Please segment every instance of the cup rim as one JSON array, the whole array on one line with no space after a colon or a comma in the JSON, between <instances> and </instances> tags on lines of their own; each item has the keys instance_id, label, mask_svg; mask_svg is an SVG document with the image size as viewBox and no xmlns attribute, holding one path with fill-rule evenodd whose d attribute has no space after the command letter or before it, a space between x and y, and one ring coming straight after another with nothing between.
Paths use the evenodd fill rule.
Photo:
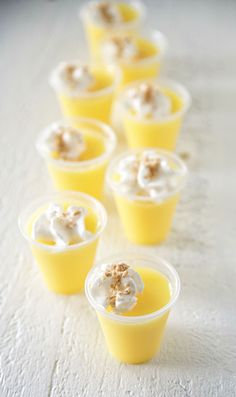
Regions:
<instances>
[{"instance_id":1,"label":"cup rim","mask_svg":"<svg viewBox=\"0 0 236 397\"><path fill-rule=\"evenodd\" d=\"M140 323L155 319L156 318L161 316L169 310L175 303L179 295L180 291L180 279L178 274L174 267L168 262L164 259L160 257L156 257L149 255L138 255L130 253L121 253L120 255L116 254L105 258L94 265L87 275L85 282L85 292L87 299L92 307L98 312L104 316L112 320L122 322L128 324ZM100 266L105 263L108 263L112 261L122 261L127 262L134 259L140 260L154 264L155 262L155 266L150 266L158 271L157 263L159 263L159 268L163 266L168 273L173 277L172 284L175 282L175 290L168 303L161 308L153 312L144 315L136 316L124 316L111 312L106 311L106 309L97 303L93 298L90 292L89 283L95 268ZM171 283L167 276L160 270L160 273L164 275L168 279L171 291ZM173 290L173 284L172 287Z\"/></svg>"},{"instance_id":2,"label":"cup rim","mask_svg":"<svg viewBox=\"0 0 236 397\"><path fill-rule=\"evenodd\" d=\"M63 168L76 169L83 169L103 162L110 158L111 155L114 151L117 143L117 139L113 128L109 125L98 120L90 118L76 117L72 117L63 119L57 122L66 126L70 126L73 121L76 122L87 123L92 126L98 127L105 133L109 143L109 146L105 152L98 156L94 158L88 160L80 161L71 161L60 159L54 159L47 153L43 149L43 144L48 134L49 128L54 122L50 123L47 127L42 130L38 137L36 141L36 149L42 158L48 162L54 164Z\"/></svg>"},{"instance_id":3,"label":"cup rim","mask_svg":"<svg viewBox=\"0 0 236 397\"><path fill-rule=\"evenodd\" d=\"M159 78L155 79L144 79L133 82L125 86L125 87L120 94L118 100L122 104L124 96L129 89L139 85L139 84L144 83L152 82L161 88L165 88L169 89L182 98L183 104L182 108L178 111L170 114L171 115L163 116L158 118L148 118L140 117L134 114L129 111L123 106L125 117L129 117L127 118L138 121L144 124L161 124L164 122L168 122L176 119L183 116L187 112L191 106L192 100L189 91L185 87L185 86L180 83L168 78Z\"/></svg>"},{"instance_id":4,"label":"cup rim","mask_svg":"<svg viewBox=\"0 0 236 397\"><path fill-rule=\"evenodd\" d=\"M138 12L138 17L128 22L124 21L115 24L112 28L113 29L130 29L134 28L138 25L141 25L146 17L147 10L145 5L143 1L135 0L126 0L125 2L123 1L119 1L122 3L128 4L134 7ZM79 12L79 16L82 20L89 17L87 10L88 12L88 7L89 3L91 3L94 1L89 1L82 6ZM102 23L94 23L95 25L104 27ZM104 25L106 30L108 28Z\"/></svg>"},{"instance_id":5,"label":"cup rim","mask_svg":"<svg viewBox=\"0 0 236 397\"><path fill-rule=\"evenodd\" d=\"M51 72L49 76L48 82L50 87L59 95L60 95L76 99L85 99L96 98L113 92L118 85L120 81L120 74L115 71L114 68L109 65L103 66L95 64L97 63L89 62L82 62L78 60L70 60L65 62L74 64L75 63L82 66L82 65L86 65L88 64L91 68L95 68L104 70L108 72L113 77L113 81L107 86L103 88L93 91L83 91L74 93L66 90L58 89L55 84L53 75L54 75L56 68L54 68Z\"/></svg>"},{"instance_id":6,"label":"cup rim","mask_svg":"<svg viewBox=\"0 0 236 397\"><path fill-rule=\"evenodd\" d=\"M100 201L89 195L81 192L67 191L61 192L54 192L54 193L39 197L31 201L21 212L18 218L18 226L20 231L23 236L29 243L33 244L42 249L47 251L54 252L58 252L69 251L74 250L80 247L90 244L100 236L106 226L107 222L107 213L104 207ZM59 247L55 245L49 245L41 243L32 238L26 230L26 224L32 214L41 206L48 203L53 200L63 199L67 200L70 198L77 199L81 199L87 201L93 208L100 222L98 229L91 237L84 241L71 245L64 247Z\"/></svg>"},{"instance_id":7,"label":"cup rim","mask_svg":"<svg viewBox=\"0 0 236 397\"><path fill-rule=\"evenodd\" d=\"M153 43L158 47L159 51L159 52L153 55L148 56L144 58L136 60L126 60L122 59L117 61L117 63L118 67L124 65L124 66L131 65L137 66L137 67L149 64L156 61L160 61L165 55L168 48L168 41L166 37L162 32L155 29L151 29L144 32L141 31L138 36L138 39L146 39ZM103 43L107 41L107 36L103 41ZM111 64L113 64L114 63L112 61ZM115 60L114 64L116 64ZM109 62L106 63L109 64Z\"/></svg>"},{"instance_id":8,"label":"cup rim","mask_svg":"<svg viewBox=\"0 0 236 397\"><path fill-rule=\"evenodd\" d=\"M187 178L188 174L188 170L186 165L182 159L179 156L172 152L162 149L150 147L145 147L147 148L129 149L123 152L114 158L109 165L106 174L106 181L111 190L121 196L127 197L129 199L135 201L148 202L157 203L158 204L164 201L178 193L183 189L186 183ZM183 177L181 182L175 190L174 188L171 192L167 192L163 197L155 199L155 198L147 196L139 196L135 194L130 193L126 193L120 192L119 186L114 181L112 177L116 166L122 158L127 156L131 154L136 154L141 153L149 150L155 150L157 154L163 155L176 164L180 167Z\"/></svg>"}]
</instances>

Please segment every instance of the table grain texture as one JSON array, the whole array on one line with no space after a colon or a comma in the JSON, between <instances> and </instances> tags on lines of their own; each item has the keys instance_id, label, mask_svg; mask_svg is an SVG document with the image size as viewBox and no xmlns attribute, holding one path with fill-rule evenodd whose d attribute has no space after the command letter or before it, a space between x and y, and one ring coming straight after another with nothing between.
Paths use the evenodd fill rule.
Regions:
<instances>
[{"instance_id":1,"label":"table grain texture","mask_svg":"<svg viewBox=\"0 0 236 397\"><path fill-rule=\"evenodd\" d=\"M34 147L35 139L39 131L50 122L61 118L58 105L48 85L48 76L52 68L61 60L80 58L86 60L87 52L82 29L77 16L80 1L1 0L0 5L0 75L1 83L0 116L1 129L0 138L0 248L1 252L0 273L0 397L7 397L92 397L97 396L118 397L187 397L236 396L236 312L235 210L236 194L235 183L236 109L236 1L149 0L145 2L149 8L148 25L163 31L169 39L169 50L163 74L185 84L191 92L193 104L184 124L177 148L178 153L187 153L190 175L175 217L172 231L165 244L149 248L133 246L124 237L113 202L108 192L104 201L110 218L98 250L98 257L124 250L163 256L175 266L182 280L182 291L178 302L171 314L160 355L147 364L134 366L121 364L109 356L95 314L88 305L84 296L56 296L46 290L26 244L18 232L17 219L20 210L34 197L53 191L46 170Z\"/></svg>"}]
</instances>

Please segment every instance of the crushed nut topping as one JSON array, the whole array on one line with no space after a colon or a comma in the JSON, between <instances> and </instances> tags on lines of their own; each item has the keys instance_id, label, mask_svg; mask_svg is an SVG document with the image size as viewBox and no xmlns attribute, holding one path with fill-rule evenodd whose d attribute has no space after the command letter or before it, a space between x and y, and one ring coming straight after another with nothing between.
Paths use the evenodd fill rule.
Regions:
<instances>
[{"instance_id":1,"label":"crushed nut topping","mask_svg":"<svg viewBox=\"0 0 236 397\"><path fill-rule=\"evenodd\" d=\"M181 158L186 161L190 159L190 153L188 152L181 152L180 155Z\"/></svg>"},{"instance_id":2,"label":"crushed nut topping","mask_svg":"<svg viewBox=\"0 0 236 397\"><path fill-rule=\"evenodd\" d=\"M156 101L156 90L154 86L150 84L146 83L140 85L139 90L140 90L140 94L142 95L144 102L148 103L152 103Z\"/></svg>"},{"instance_id":3,"label":"crushed nut topping","mask_svg":"<svg viewBox=\"0 0 236 397\"><path fill-rule=\"evenodd\" d=\"M159 158L152 158L144 157L143 162L146 167L147 167L148 171L148 177L152 178L157 176L161 169L161 159Z\"/></svg>"},{"instance_id":4,"label":"crushed nut topping","mask_svg":"<svg viewBox=\"0 0 236 397\"><path fill-rule=\"evenodd\" d=\"M120 58L122 58L128 46L133 46L134 50L136 49L136 45L135 42L132 37L128 36L112 36L110 40L111 44L113 44L116 48L117 52L117 56ZM138 54L137 53L133 53L131 57L132 59L136 59L138 58Z\"/></svg>"},{"instance_id":5,"label":"crushed nut topping","mask_svg":"<svg viewBox=\"0 0 236 397\"><path fill-rule=\"evenodd\" d=\"M70 213L69 213L66 211L61 214L60 219L60 220L64 226L70 229L73 229L75 226L78 219L83 213L82 209L77 209L77 210Z\"/></svg>"},{"instance_id":6,"label":"crushed nut topping","mask_svg":"<svg viewBox=\"0 0 236 397\"><path fill-rule=\"evenodd\" d=\"M129 286L125 286L125 288L122 284L122 279L128 276L128 271L129 267L127 264L123 263L118 263L120 264L113 264L109 270L105 272L104 276L108 278L111 277L112 279L112 283L110 286L109 303L112 308L115 308L116 300L118 292L121 295L129 295L131 294L131 290Z\"/></svg>"},{"instance_id":7,"label":"crushed nut topping","mask_svg":"<svg viewBox=\"0 0 236 397\"><path fill-rule=\"evenodd\" d=\"M71 150L71 138L75 140L77 146L81 146L82 149L84 146L84 142L83 135L76 129L72 127L68 126L66 126L58 125L54 131L53 132L53 150L57 153L58 153L61 159L68 160L68 159L72 160L69 155L69 153ZM73 159L73 160L77 160L79 158L79 154L78 152L78 157Z\"/></svg>"},{"instance_id":8,"label":"crushed nut topping","mask_svg":"<svg viewBox=\"0 0 236 397\"><path fill-rule=\"evenodd\" d=\"M115 22L116 22L116 19L112 9L110 3L106 1L104 1L97 4L94 4L93 6L99 14L104 22L111 25Z\"/></svg>"},{"instance_id":9,"label":"crushed nut topping","mask_svg":"<svg viewBox=\"0 0 236 397\"><path fill-rule=\"evenodd\" d=\"M73 64L69 64L64 67L64 75L67 82L69 86L73 89L76 85L78 81L78 78L77 73L79 69L81 76L87 75L91 74L87 65L82 65L78 67L78 66Z\"/></svg>"}]
</instances>

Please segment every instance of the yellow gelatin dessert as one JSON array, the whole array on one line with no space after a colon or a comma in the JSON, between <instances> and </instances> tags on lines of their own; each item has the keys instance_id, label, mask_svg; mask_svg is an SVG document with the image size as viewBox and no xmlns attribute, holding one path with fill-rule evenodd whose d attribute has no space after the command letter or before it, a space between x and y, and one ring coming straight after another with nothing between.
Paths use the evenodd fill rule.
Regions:
<instances>
[{"instance_id":1,"label":"yellow gelatin dessert","mask_svg":"<svg viewBox=\"0 0 236 397\"><path fill-rule=\"evenodd\" d=\"M107 175L108 184L112 189L118 212L126 237L132 242L139 244L156 244L160 243L166 239L169 233L179 196L180 191L184 185L186 179L187 171L186 166L178 156L166 151L155 149L131 150L120 155L110 164Z\"/></svg>"},{"instance_id":2,"label":"yellow gelatin dessert","mask_svg":"<svg viewBox=\"0 0 236 397\"><path fill-rule=\"evenodd\" d=\"M103 66L93 66L83 65L77 62L65 63L66 62L60 64L53 72L50 79L50 84L57 94L63 115L67 117L81 117L98 119L104 122L109 122L111 114L114 92L116 85L116 77L113 70L106 68Z\"/></svg>"},{"instance_id":3,"label":"yellow gelatin dessert","mask_svg":"<svg viewBox=\"0 0 236 397\"><path fill-rule=\"evenodd\" d=\"M148 34L135 36L131 34L118 33L110 34L101 45L101 59L105 64L114 66L119 73L119 88L127 84L137 80L156 78L159 74L162 60L166 50L167 44L167 40L161 32L156 31L152 31Z\"/></svg>"},{"instance_id":4,"label":"yellow gelatin dessert","mask_svg":"<svg viewBox=\"0 0 236 397\"><path fill-rule=\"evenodd\" d=\"M92 119L75 118L68 121L68 123L64 122L54 123L47 127L40 136L37 142L37 149L44 159L47 165L48 170L55 186L59 190L71 190L84 192L101 199L103 192L105 174L108 163L116 144L116 138L114 133L109 126Z\"/></svg>"},{"instance_id":5,"label":"yellow gelatin dessert","mask_svg":"<svg viewBox=\"0 0 236 397\"><path fill-rule=\"evenodd\" d=\"M120 102L123 107L123 126L128 145L132 148L153 147L161 148L174 151L184 116L190 106L191 101L189 94L185 88L179 84L168 80L160 80L158 81L146 81L134 83L124 90L120 97Z\"/></svg>"},{"instance_id":6,"label":"yellow gelatin dessert","mask_svg":"<svg viewBox=\"0 0 236 397\"><path fill-rule=\"evenodd\" d=\"M153 358L159 351L167 320L171 309L179 295L180 285L179 277L173 267L166 262L162 258L143 257L132 255L125 257L121 255L116 257L108 258L91 270L86 280L85 289L86 295L91 305L96 311L107 345L108 349L112 356L122 362L133 364L143 363Z\"/></svg>"},{"instance_id":7,"label":"yellow gelatin dessert","mask_svg":"<svg viewBox=\"0 0 236 397\"><path fill-rule=\"evenodd\" d=\"M81 193L69 192L55 194L35 201L22 213L19 219L19 223L20 229L24 237L28 240L33 256L41 271L45 282L49 290L62 294L74 294L82 291L84 287L84 282L87 274L93 264L99 238L106 224L106 212L103 206L98 201L87 195Z\"/></svg>"},{"instance_id":8,"label":"yellow gelatin dessert","mask_svg":"<svg viewBox=\"0 0 236 397\"><path fill-rule=\"evenodd\" d=\"M111 32L115 32L119 31L129 33L137 33L145 15L145 7L141 2L135 1L91 1L82 9L80 15L82 19L90 50L90 54L95 61L99 60L100 52L100 46L106 35Z\"/></svg>"}]
</instances>

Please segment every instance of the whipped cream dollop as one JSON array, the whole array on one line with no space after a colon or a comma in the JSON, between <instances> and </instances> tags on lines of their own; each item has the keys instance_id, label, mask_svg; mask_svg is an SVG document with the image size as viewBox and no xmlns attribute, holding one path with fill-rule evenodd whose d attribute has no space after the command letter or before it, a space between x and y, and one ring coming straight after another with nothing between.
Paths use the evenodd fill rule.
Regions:
<instances>
[{"instance_id":1,"label":"whipped cream dollop","mask_svg":"<svg viewBox=\"0 0 236 397\"><path fill-rule=\"evenodd\" d=\"M86 145L82 134L79 129L69 126L64 125L59 123L53 123L48 127L46 132L46 136L43 142L43 150L54 158L54 154L60 159L71 161L78 161L81 155L86 149Z\"/></svg>"},{"instance_id":2,"label":"whipped cream dollop","mask_svg":"<svg viewBox=\"0 0 236 397\"><path fill-rule=\"evenodd\" d=\"M117 183L119 187L119 192L133 194L140 196L148 196L156 200L161 199L170 192L177 188L181 175L179 171L171 167L168 161L164 156L159 154L154 150L150 149L145 151L141 154L131 154L121 160L118 165L116 173L117 171L119 178Z\"/></svg>"},{"instance_id":3,"label":"whipped cream dollop","mask_svg":"<svg viewBox=\"0 0 236 397\"><path fill-rule=\"evenodd\" d=\"M172 104L170 98L161 91L158 87L151 83L145 83L141 83L137 86L128 89L125 94L124 102L124 106L141 118L162 118L168 116L171 112Z\"/></svg>"},{"instance_id":4,"label":"whipped cream dollop","mask_svg":"<svg viewBox=\"0 0 236 397\"><path fill-rule=\"evenodd\" d=\"M90 90L94 83L94 78L88 66L86 65L81 65L75 62L71 63L63 62L58 65L58 66L53 72L51 76L50 82L53 88L58 91L67 92L71 94L78 94L82 92L85 92Z\"/></svg>"},{"instance_id":5,"label":"whipped cream dollop","mask_svg":"<svg viewBox=\"0 0 236 397\"><path fill-rule=\"evenodd\" d=\"M76 206L69 206L66 211L59 205L53 202L36 220L33 225L32 232L32 236L34 240L38 241L42 241L49 244L53 243L57 246L63 247L78 243L86 240L92 236L91 232L86 230L85 222L85 218L87 214L87 210L85 208Z\"/></svg>"},{"instance_id":6,"label":"whipped cream dollop","mask_svg":"<svg viewBox=\"0 0 236 397\"><path fill-rule=\"evenodd\" d=\"M113 36L108 39L103 43L102 50L103 55L104 59L105 59L112 62L113 61L123 60L126 61L131 61L137 59L139 55L139 50L137 45L134 39L130 36Z\"/></svg>"},{"instance_id":7,"label":"whipped cream dollop","mask_svg":"<svg viewBox=\"0 0 236 397\"><path fill-rule=\"evenodd\" d=\"M88 8L89 17L95 21L97 23L103 24L105 25L112 26L122 22L122 16L118 6L115 2L107 1L92 1Z\"/></svg>"},{"instance_id":8,"label":"whipped cream dollop","mask_svg":"<svg viewBox=\"0 0 236 397\"><path fill-rule=\"evenodd\" d=\"M131 310L136 304L138 299L137 295L143 291L144 285L140 275L135 270L125 263L119 263L117 264L104 264L99 268L95 268L90 284L90 292L93 298L98 304L106 309L110 307L115 313L122 313Z\"/></svg>"}]
</instances>

